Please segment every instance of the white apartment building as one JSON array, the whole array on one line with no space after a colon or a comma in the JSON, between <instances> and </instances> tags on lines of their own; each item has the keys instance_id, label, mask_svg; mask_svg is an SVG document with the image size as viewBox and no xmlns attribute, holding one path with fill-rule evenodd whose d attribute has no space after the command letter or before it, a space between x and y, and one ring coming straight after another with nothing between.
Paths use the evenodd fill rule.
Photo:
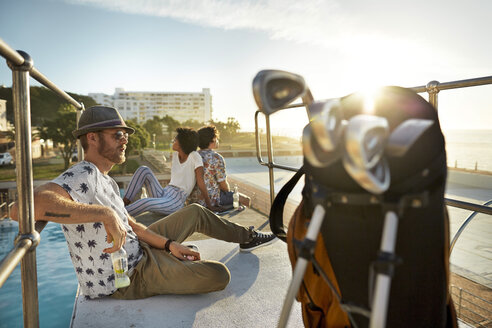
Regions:
<instances>
[{"instance_id":1,"label":"white apartment building","mask_svg":"<svg viewBox=\"0 0 492 328\"><path fill-rule=\"evenodd\" d=\"M112 106L118 109L124 119L136 119L138 123L143 123L155 116L162 117L168 115L180 122L192 119L201 122L207 122L212 119L212 98L209 88L203 88L201 92L154 92L126 91L122 88L116 88L114 95L108 95L101 93L89 93L88 96L92 98L100 105Z\"/></svg>"}]
</instances>

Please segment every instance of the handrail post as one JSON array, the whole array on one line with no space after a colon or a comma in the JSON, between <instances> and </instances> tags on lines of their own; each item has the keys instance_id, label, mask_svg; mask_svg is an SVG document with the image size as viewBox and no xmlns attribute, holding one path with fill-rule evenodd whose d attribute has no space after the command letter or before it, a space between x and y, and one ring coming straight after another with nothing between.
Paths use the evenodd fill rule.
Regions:
<instances>
[{"instance_id":1,"label":"handrail post","mask_svg":"<svg viewBox=\"0 0 492 328\"><path fill-rule=\"evenodd\" d=\"M39 234L35 230L34 218L33 191L32 161L31 146L31 125L30 94L29 83L30 71L33 67L33 62L30 56L26 52L18 51L20 55L24 58L24 64L18 65L8 61L8 65L12 71L12 90L14 114L15 114L16 170L18 197L18 206L19 234L14 243L18 243L25 239L30 239L32 243L31 249L25 255L21 261L22 294L23 300L23 311L24 327L39 327L38 298L37 282L36 253L35 248L39 242Z\"/></svg>"},{"instance_id":2,"label":"handrail post","mask_svg":"<svg viewBox=\"0 0 492 328\"><path fill-rule=\"evenodd\" d=\"M272 205L275 198L274 179L274 172L272 164L273 164L273 146L271 133L269 115L265 115L266 123L266 139L267 143L268 165L269 173L270 195L270 206Z\"/></svg>"},{"instance_id":3,"label":"handrail post","mask_svg":"<svg viewBox=\"0 0 492 328\"><path fill-rule=\"evenodd\" d=\"M77 161L79 162L83 160L84 158L84 152L79 139L77 137L77 142L76 140L77 146ZM76 126L78 129L78 123L80 119L80 117L84 109L83 103L82 105L82 109L78 109L76 113Z\"/></svg>"},{"instance_id":4,"label":"handrail post","mask_svg":"<svg viewBox=\"0 0 492 328\"><path fill-rule=\"evenodd\" d=\"M439 82L434 80L429 82L428 83L426 86L426 90L429 96L429 102L436 110L437 112L438 108L438 94L440 90L439 89Z\"/></svg>"}]
</instances>

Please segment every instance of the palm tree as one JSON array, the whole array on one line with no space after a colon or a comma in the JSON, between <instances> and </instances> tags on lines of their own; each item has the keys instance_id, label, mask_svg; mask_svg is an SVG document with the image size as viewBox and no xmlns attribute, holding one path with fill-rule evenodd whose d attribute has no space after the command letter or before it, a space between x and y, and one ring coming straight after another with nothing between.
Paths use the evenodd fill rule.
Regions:
<instances>
[{"instance_id":1,"label":"palm tree","mask_svg":"<svg viewBox=\"0 0 492 328\"><path fill-rule=\"evenodd\" d=\"M83 248L83 246L81 242L76 242L74 243L75 247L76 247L82 250ZM80 257L77 258L80 259Z\"/></svg>"},{"instance_id":2,"label":"palm tree","mask_svg":"<svg viewBox=\"0 0 492 328\"><path fill-rule=\"evenodd\" d=\"M95 274L93 270L89 268L87 269L86 270L86 274L90 276L94 275Z\"/></svg>"},{"instance_id":3,"label":"palm tree","mask_svg":"<svg viewBox=\"0 0 492 328\"><path fill-rule=\"evenodd\" d=\"M62 186L66 191L70 193L72 189L71 188L70 186L64 183L63 185L62 183Z\"/></svg>"},{"instance_id":4,"label":"palm tree","mask_svg":"<svg viewBox=\"0 0 492 328\"><path fill-rule=\"evenodd\" d=\"M59 150L64 160L64 169L68 168L72 154L76 147L76 139L73 137L72 132L76 127L76 110L72 105L64 104L59 106L58 110L56 113L56 119L49 121L44 121L39 129L40 131L39 135L43 140L51 139L54 143L59 145Z\"/></svg>"},{"instance_id":5,"label":"palm tree","mask_svg":"<svg viewBox=\"0 0 492 328\"><path fill-rule=\"evenodd\" d=\"M100 222L96 222L93 224L93 228L96 229L96 234L97 234L99 229L102 228L102 223Z\"/></svg>"},{"instance_id":6,"label":"palm tree","mask_svg":"<svg viewBox=\"0 0 492 328\"><path fill-rule=\"evenodd\" d=\"M80 185L80 189L77 189L77 190L82 192L83 193L87 193L87 192L89 189L86 183L81 183Z\"/></svg>"},{"instance_id":7,"label":"palm tree","mask_svg":"<svg viewBox=\"0 0 492 328\"><path fill-rule=\"evenodd\" d=\"M77 273L79 274L83 273L83 269L81 267L77 267L76 270Z\"/></svg>"},{"instance_id":8,"label":"palm tree","mask_svg":"<svg viewBox=\"0 0 492 328\"><path fill-rule=\"evenodd\" d=\"M83 171L82 173L86 172L86 174L87 172L90 176L93 172L94 171L92 167L87 165L88 166L83 166Z\"/></svg>"},{"instance_id":9,"label":"palm tree","mask_svg":"<svg viewBox=\"0 0 492 328\"><path fill-rule=\"evenodd\" d=\"M66 171L66 172L62 174L62 175L64 179L68 177L73 177L74 175L74 173L70 171Z\"/></svg>"},{"instance_id":10,"label":"palm tree","mask_svg":"<svg viewBox=\"0 0 492 328\"><path fill-rule=\"evenodd\" d=\"M94 285L91 281L87 281L86 284L87 287L92 290L92 288Z\"/></svg>"},{"instance_id":11,"label":"palm tree","mask_svg":"<svg viewBox=\"0 0 492 328\"><path fill-rule=\"evenodd\" d=\"M95 249L95 247L97 244L98 243L94 240L89 240L87 244L90 249L91 252L94 247Z\"/></svg>"},{"instance_id":12,"label":"palm tree","mask_svg":"<svg viewBox=\"0 0 492 328\"><path fill-rule=\"evenodd\" d=\"M81 239L83 236L83 232L85 232L85 228L84 225L80 224L82 225L77 225L76 230L78 232L81 234Z\"/></svg>"},{"instance_id":13,"label":"palm tree","mask_svg":"<svg viewBox=\"0 0 492 328\"><path fill-rule=\"evenodd\" d=\"M109 259L110 255L107 253L102 253L99 258L103 261L103 264L105 264L105 261Z\"/></svg>"},{"instance_id":14,"label":"palm tree","mask_svg":"<svg viewBox=\"0 0 492 328\"><path fill-rule=\"evenodd\" d=\"M92 262L93 267L94 265L94 258L91 256L88 257L88 258L90 262Z\"/></svg>"}]
</instances>

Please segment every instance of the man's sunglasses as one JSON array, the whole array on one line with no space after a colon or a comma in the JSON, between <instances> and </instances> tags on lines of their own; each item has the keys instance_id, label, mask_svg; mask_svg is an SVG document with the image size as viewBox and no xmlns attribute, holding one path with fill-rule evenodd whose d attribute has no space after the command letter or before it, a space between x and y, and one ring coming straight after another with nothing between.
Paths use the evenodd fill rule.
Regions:
<instances>
[{"instance_id":1,"label":"man's sunglasses","mask_svg":"<svg viewBox=\"0 0 492 328\"><path fill-rule=\"evenodd\" d=\"M129 134L120 130L114 133L106 133L102 131L99 131L104 134L109 134L111 135L116 139L114 140L121 141L123 138L127 140L129 139Z\"/></svg>"}]
</instances>

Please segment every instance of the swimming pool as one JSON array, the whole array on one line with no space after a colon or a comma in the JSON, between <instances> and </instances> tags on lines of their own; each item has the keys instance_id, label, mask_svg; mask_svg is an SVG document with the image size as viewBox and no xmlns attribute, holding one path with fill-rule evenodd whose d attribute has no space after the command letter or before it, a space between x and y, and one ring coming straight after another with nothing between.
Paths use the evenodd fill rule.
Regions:
<instances>
[{"instance_id":1,"label":"swimming pool","mask_svg":"<svg viewBox=\"0 0 492 328\"><path fill-rule=\"evenodd\" d=\"M69 255L65 239L59 224L49 222L41 234L41 241L37 249L38 292L40 327L69 327L72 313L73 305L77 288L77 279ZM0 290L0 328L12 328L23 327L22 304L22 295L20 266L19 264ZM0 259L4 258L7 252L11 250L14 239L18 232L18 223L10 220L2 220L0 224Z\"/></svg>"}]
</instances>

